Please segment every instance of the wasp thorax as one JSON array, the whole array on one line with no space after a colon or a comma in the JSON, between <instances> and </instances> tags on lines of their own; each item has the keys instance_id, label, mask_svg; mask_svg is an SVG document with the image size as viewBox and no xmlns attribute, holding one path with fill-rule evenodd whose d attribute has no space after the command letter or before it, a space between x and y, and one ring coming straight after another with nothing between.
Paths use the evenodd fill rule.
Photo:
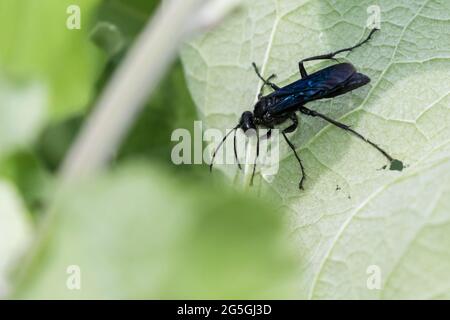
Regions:
<instances>
[{"instance_id":1,"label":"wasp thorax","mask_svg":"<svg viewBox=\"0 0 450 320\"><path fill-rule=\"evenodd\" d=\"M265 113L266 113L267 109L267 105L265 99L261 98L255 105L254 110L254 117L258 118L262 118Z\"/></svg>"}]
</instances>

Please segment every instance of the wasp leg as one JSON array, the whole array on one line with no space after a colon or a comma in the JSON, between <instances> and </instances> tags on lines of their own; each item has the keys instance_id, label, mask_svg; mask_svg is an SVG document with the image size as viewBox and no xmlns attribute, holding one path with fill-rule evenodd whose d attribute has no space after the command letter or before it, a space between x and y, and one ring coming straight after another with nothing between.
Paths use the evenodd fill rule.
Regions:
<instances>
[{"instance_id":1,"label":"wasp leg","mask_svg":"<svg viewBox=\"0 0 450 320\"><path fill-rule=\"evenodd\" d=\"M315 56L301 60L299 63L299 68L302 79L303 78L307 77L308 75L304 66L304 62L316 60L322 60L331 59L335 60L334 57L336 55L343 52L351 51L354 49L359 47L369 41L372 36L374 32L378 31L380 29L372 29L367 38L359 43L351 47L338 50L332 53Z\"/></svg>"},{"instance_id":2,"label":"wasp leg","mask_svg":"<svg viewBox=\"0 0 450 320\"><path fill-rule=\"evenodd\" d=\"M290 115L290 118L293 122L293 124L282 131L282 134L285 140L293 152L300 166L302 175L299 185L300 190L304 190L303 185L304 181L306 177L305 170L301 160L298 154L297 153L295 146L290 142L286 135L286 133L290 133L294 131L295 131L298 126L298 121L297 117L295 113L294 113Z\"/></svg>"},{"instance_id":3,"label":"wasp leg","mask_svg":"<svg viewBox=\"0 0 450 320\"><path fill-rule=\"evenodd\" d=\"M252 174L250 182L250 186L253 186L253 182L256 169L257 164L257 160L259 156L260 142L259 134L257 130L256 135L257 143L256 154L253 166Z\"/></svg>"},{"instance_id":4,"label":"wasp leg","mask_svg":"<svg viewBox=\"0 0 450 320\"><path fill-rule=\"evenodd\" d=\"M274 74L272 74L263 84L260 89L260 90L258 94L258 99L262 99L260 98L263 97L263 92L266 85L267 85L271 86L273 90L277 90L280 88L274 84L269 81L277 76Z\"/></svg>"},{"instance_id":5,"label":"wasp leg","mask_svg":"<svg viewBox=\"0 0 450 320\"><path fill-rule=\"evenodd\" d=\"M268 140L270 140L272 135L272 128L269 128L266 135L262 136L261 139Z\"/></svg>"},{"instance_id":6,"label":"wasp leg","mask_svg":"<svg viewBox=\"0 0 450 320\"><path fill-rule=\"evenodd\" d=\"M260 73L259 69L258 68L254 62L253 61L252 65L259 79L263 80L263 84L258 95L258 98L261 98L263 94L263 90L267 84L269 86L275 91L281 89L277 85L270 81L276 77L275 73L274 75L273 73L268 79L264 79Z\"/></svg>"},{"instance_id":7,"label":"wasp leg","mask_svg":"<svg viewBox=\"0 0 450 320\"><path fill-rule=\"evenodd\" d=\"M237 163L239 170L242 170L241 163L240 165L239 158L237 152L237 146L236 148L237 141L236 137L237 133L237 129L235 129L234 132L234 153L235 159Z\"/></svg>"},{"instance_id":8,"label":"wasp leg","mask_svg":"<svg viewBox=\"0 0 450 320\"><path fill-rule=\"evenodd\" d=\"M319 117L336 126L346 131L350 132L360 139L369 144L376 149L388 159L391 164L395 159L391 156L384 150L376 144L371 141L350 127L349 126L337 121L330 118L325 115L315 111L302 106L299 109L300 112L306 115L314 117Z\"/></svg>"},{"instance_id":9,"label":"wasp leg","mask_svg":"<svg viewBox=\"0 0 450 320\"><path fill-rule=\"evenodd\" d=\"M253 168L250 184L252 187L254 178L257 162L257 160L259 156L260 148L260 139L258 131L256 135L257 141L257 145L255 161ZM262 137L260 138L269 140L271 137L272 132L272 128L269 128L267 134Z\"/></svg>"}]
</instances>

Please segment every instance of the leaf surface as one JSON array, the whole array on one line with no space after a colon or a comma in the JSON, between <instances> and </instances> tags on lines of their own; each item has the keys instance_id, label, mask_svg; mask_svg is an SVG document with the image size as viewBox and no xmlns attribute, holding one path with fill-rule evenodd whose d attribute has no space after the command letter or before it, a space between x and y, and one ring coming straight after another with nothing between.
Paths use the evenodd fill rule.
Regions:
<instances>
[{"instance_id":1,"label":"leaf surface","mask_svg":"<svg viewBox=\"0 0 450 320\"><path fill-rule=\"evenodd\" d=\"M287 147L282 148L280 169L274 181L270 183L260 178L254 190L263 196L278 200L291 221L292 235L303 263L302 275L298 278L299 298L448 298L450 294L450 95L450 3L444 0L418 0L414 1L379 1L381 28L370 43L348 54L341 54L338 60L350 62L373 80L369 85L337 98L310 103L309 107L348 124L377 143L408 166L403 172L378 170L386 164L384 158L368 145L321 120L301 116L299 129L290 136L305 164L307 176L305 191L298 191L299 165ZM190 90L201 114L209 127L232 128L243 111L252 110L261 84L251 68L251 62L256 62L266 77L273 73L277 74L276 84L285 85L300 77L297 64L301 59L351 46L364 38L368 32L365 28L371 1L326 1L265 0L246 2L246 6L218 29L193 40L184 47L182 56ZM381 289L370 290L367 284L373 275L371 266L377 266L381 280ZM309 73L330 64L330 62L311 62L306 64Z\"/></svg>"}]
</instances>

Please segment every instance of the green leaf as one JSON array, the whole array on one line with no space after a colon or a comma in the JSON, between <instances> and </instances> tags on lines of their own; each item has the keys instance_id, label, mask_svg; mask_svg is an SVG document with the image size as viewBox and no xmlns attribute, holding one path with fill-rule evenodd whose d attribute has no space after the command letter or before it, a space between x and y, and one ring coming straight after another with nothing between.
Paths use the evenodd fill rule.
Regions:
<instances>
[{"instance_id":1,"label":"green leaf","mask_svg":"<svg viewBox=\"0 0 450 320\"><path fill-rule=\"evenodd\" d=\"M125 42L129 45L131 42L140 31L147 21L150 15L161 1L157 0L103 0L100 6L97 20L110 23L117 27L125 38Z\"/></svg>"},{"instance_id":2,"label":"green leaf","mask_svg":"<svg viewBox=\"0 0 450 320\"><path fill-rule=\"evenodd\" d=\"M20 198L14 188L7 182L0 180L0 298L6 294L10 289L10 282L9 275L13 265L24 251L31 239L32 231L29 217Z\"/></svg>"},{"instance_id":3,"label":"green leaf","mask_svg":"<svg viewBox=\"0 0 450 320\"><path fill-rule=\"evenodd\" d=\"M30 151L19 151L0 161L0 177L14 183L17 189L21 194L29 210L33 214L39 214L45 207L45 202L52 194L53 177L48 171L36 154Z\"/></svg>"},{"instance_id":4,"label":"green leaf","mask_svg":"<svg viewBox=\"0 0 450 320\"><path fill-rule=\"evenodd\" d=\"M7 81L0 73L0 159L10 154L20 148L27 146L32 143L44 124L47 112L47 91L39 82L19 82Z\"/></svg>"},{"instance_id":5,"label":"green leaf","mask_svg":"<svg viewBox=\"0 0 450 320\"><path fill-rule=\"evenodd\" d=\"M26 270L26 276L20 283L15 296L22 298L95 299L112 298L268 298L289 297L293 291L292 277L295 263L282 227L281 216L267 203L228 191L223 185L202 187L196 182L168 176L160 169L149 170L141 164L123 168L108 176L92 179L66 190L55 206L49 227L34 260ZM66 282L76 281L66 271L71 266L79 267L81 290L69 290Z\"/></svg>"},{"instance_id":6,"label":"green leaf","mask_svg":"<svg viewBox=\"0 0 450 320\"><path fill-rule=\"evenodd\" d=\"M99 52L91 42L89 36L91 28L90 21L93 11L98 4L98 0L3 0L0 4L0 36L2 42L0 49L0 69L15 77L40 81L49 90L49 114L54 120L85 110L93 95L93 87L102 64ZM81 30L69 30L66 26L66 22L70 15L66 9L71 5L78 5L81 10ZM30 110L35 106L29 105Z\"/></svg>"},{"instance_id":7,"label":"green leaf","mask_svg":"<svg viewBox=\"0 0 450 320\"><path fill-rule=\"evenodd\" d=\"M170 140L171 134L176 128L185 128L193 132L193 124L197 117L196 110L191 98L185 82L181 65L178 61L171 69L168 74L162 81L152 95L150 101L139 117L122 146L118 156L122 159L139 156L151 159L158 159L162 163L173 165L170 158L173 145ZM184 169L195 170L198 166L183 166Z\"/></svg>"},{"instance_id":8,"label":"green leaf","mask_svg":"<svg viewBox=\"0 0 450 320\"><path fill-rule=\"evenodd\" d=\"M348 54L340 54L340 61L349 61L372 79L370 85L333 99L310 103L309 107L348 124L380 145L410 167L402 171L377 170L386 164L385 159L367 144L318 119L301 116L300 127L291 137L306 167L307 178L304 191L298 191L299 165L287 147L281 150L280 170L272 184L260 178L259 187L263 196L279 200L291 218L292 234L303 262L303 272L298 281L300 298L439 298L450 297L450 113L450 3L444 0L392 1L377 1L381 11L381 29L370 43ZM264 75L277 74L276 84L284 85L300 77L297 62L301 59L351 46L361 40L368 32L365 28L368 17L367 10L373 1L278 1L265 0L256 2L248 1L244 9L229 19L217 30L202 36L187 44L183 51L184 66L192 96L209 127L232 128L243 111L252 109L261 84L250 67L253 60L259 65ZM380 267L381 290L370 290L367 285L372 265ZM333 62L311 62L306 65L310 73Z\"/></svg>"},{"instance_id":9,"label":"green leaf","mask_svg":"<svg viewBox=\"0 0 450 320\"><path fill-rule=\"evenodd\" d=\"M194 120L196 120L196 110L186 85L181 65L178 60L167 73L154 92L148 104L141 113L118 152L117 157L120 160L132 157L149 158L163 163L172 165L170 157L172 147L170 137L173 130L177 128L183 128L192 129ZM115 55L104 74L104 78L108 79L121 61L129 47L144 26L150 16L161 1L155 0L111 0L101 2L97 19L97 26L104 26L100 29L105 29L106 25L113 26L118 34L122 35L121 41L124 47L120 53ZM114 37L112 32L105 32L102 47L106 49L116 46L112 42ZM182 168L193 169L192 165Z\"/></svg>"},{"instance_id":10,"label":"green leaf","mask_svg":"<svg viewBox=\"0 0 450 320\"><path fill-rule=\"evenodd\" d=\"M114 63L121 59L126 51L131 45L135 38L147 22L150 16L160 3L160 0L103 0L100 5L96 19L97 23L92 33L92 40L108 54Z\"/></svg>"},{"instance_id":11,"label":"green leaf","mask_svg":"<svg viewBox=\"0 0 450 320\"><path fill-rule=\"evenodd\" d=\"M40 81L20 81L16 79L6 77L0 72L0 179L5 179L14 183L31 211L35 214L41 207L43 198L47 190L48 175L38 158L33 152L31 147L35 142L45 124L48 113L48 90Z\"/></svg>"}]
</instances>

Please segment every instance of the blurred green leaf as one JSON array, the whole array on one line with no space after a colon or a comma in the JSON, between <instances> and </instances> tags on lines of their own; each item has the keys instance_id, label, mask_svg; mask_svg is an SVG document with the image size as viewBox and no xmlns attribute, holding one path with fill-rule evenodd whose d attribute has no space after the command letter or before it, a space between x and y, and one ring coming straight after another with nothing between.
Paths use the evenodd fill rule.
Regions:
<instances>
[{"instance_id":1,"label":"blurred green leaf","mask_svg":"<svg viewBox=\"0 0 450 320\"><path fill-rule=\"evenodd\" d=\"M0 38L2 42L0 49L0 70L4 70L8 74L23 79L32 79L38 81L48 90L49 98L49 114L52 119L59 119L81 111L85 109L93 96L93 87L102 65L103 60L89 38L89 33L91 29L90 21L94 10L98 4L99 0L1 0L0 5ZM78 5L81 10L81 30L69 30L66 26L66 21L69 16L66 9L71 5ZM37 106L31 105L27 106L31 111Z\"/></svg>"},{"instance_id":2,"label":"blurred green leaf","mask_svg":"<svg viewBox=\"0 0 450 320\"><path fill-rule=\"evenodd\" d=\"M0 177L14 184L22 196L27 206L32 214L37 214L44 209L52 188L53 178L33 151L29 150L30 151L19 151L0 161Z\"/></svg>"},{"instance_id":3,"label":"blurred green leaf","mask_svg":"<svg viewBox=\"0 0 450 320\"><path fill-rule=\"evenodd\" d=\"M36 258L15 296L21 298L177 298L289 298L293 292L292 278L295 264L282 227L280 215L267 203L228 191L221 185L217 187L200 186L193 182L183 181L165 174L163 170L149 169L140 164L123 168L110 175L87 181L67 190L55 206L53 222ZM81 290L69 290L65 284L70 275L65 272L73 264L81 269Z\"/></svg>"},{"instance_id":4,"label":"blurred green leaf","mask_svg":"<svg viewBox=\"0 0 450 320\"><path fill-rule=\"evenodd\" d=\"M109 23L117 28L123 36L128 47L140 31L147 21L152 12L155 10L160 1L156 0L103 0L99 8L96 20L100 22L105 22Z\"/></svg>"},{"instance_id":5,"label":"blurred green leaf","mask_svg":"<svg viewBox=\"0 0 450 320\"><path fill-rule=\"evenodd\" d=\"M0 159L12 153L18 149L25 147L34 142L37 135L44 124L46 116L47 96L46 88L38 83L30 82L7 81L0 73Z\"/></svg>"},{"instance_id":6,"label":"blurred green leaf","mask_svg":"<svg viewBox=\"0 0 450 320\"><path fill-rule=\"evenodd\" d=\"M36 152L46 168L51 172L55 172L59 167L64 158L65 155L74 141L83 123L85 117L80 116L76 117L71 117L59 122L52 123L47 126L40 136L37 144L36 145Z\"/></svg>"},{"instance_id":7,"label":"blurred green leaf","mask_svg":"<svg viewBox=\"0 0 450 320\"><path fill-rule=\"evenodd\" d=\"M161 163L172 165L170 157L173 144L170 139L172 131L178 128L185 128L192 131L194 122L197 118L197 112L188 90L180 62L178 60L158 86L152 95L149 102L133 126L117 155L117 161L136 157L156 160ZM148 18L156 8L160 1L134 0L129 1L121 0L103 1L98 11L97 19L98 23L107 23L117 29L123 37L126 44L125 51L145 24ZM108 80L115 68L120 62L125 52L121 52L107 67L103 79ZM184 171L195 171L200 166L183 166ZM106 44L107 48L113 45Z\"/></svg>"},{"instance_id":8,"label":"blurred green leaf","mask_svg":"<svg viewBox=\"0 0 450 320\"><path fill-rule=\"evenodd\" d=\"M193 129L193 123L197 118L197 113L187 88L180 62L177 61L158 86L152 95L147 105L139 116L117 154L116 163L131 158L137 157L155 160L162 164L168 164L172 166L170 156L173 143L170 140L172 131L177 128ZM120 63L130 45L160 1L133 0L129 1L115 0L101 1L95 20L96 30L99 25L107 25L115 30L116 35L120 34L124 38L118 41L124 41L124 49L118 54L113 54L102 75L99 87L103 86L111 77L115 69ZM48 167L53 171L57 168L74 139L85 117L73 117L64 121L49 125L40 138L38 146L39 153ZM107 49L115 46L114 39L110 39L108 34L102 34L102 30L98 30L99 36L105 43L101 45L102 49L111 54ZM200 166L183 166L175 168L184 172L201 171Z\"/></svg>"},{"instance_id":9,"label":"blurred green leaf","mask_svg":"<svg viewBox=\"0 0 450 320\"><path fill-rule=\"evenodd\" d=\"M171 141L171 134L175 129L182 128L193 131L194 122L197 118L197 112L191 98L185 82L183 72L180 63L176 63L169 73L154 92L149 103L140 115L137 121L130 132L119 153L119 159L124 159L137 156L152 159L156 159L167 164L172 164L170 156L173 144Z\"/></svg>"},{"instance_id":10,"label":"blurred green leaf","mask_svg":"<svg viewBox=\"0 0 450 320\"><path fill-rule=\"evenodd\" d=\"M183 50L183 60L192 96L209 127L232 128L243 111L252 110L261 84L250 65L253 60L259 65L264 75L277 74L276 83L282 86L299 78L298 60L351 46L367 35L366 24L378 5L381 15L381 29L369 43L351 53L339 55L340 61L349 61L372 79L371 84L344 96L312 103L310 107L349 124L410 166L403 173L379 170L386 160L369 146L321 120L301 116L299 129L291 136L306 167L307 178L304 193L298 190L300 175L298 163L288 148L281 150L280 171L273 182L258 179L262 196L278 199L292 216L293 235L297 243L299 256L304 258L303 272L298 282L302 298L428 298L449 297L450 269L450 190L450 107L449 73L450 69L450 2L443 0L398 1L296 1L248 1L245 8L228 20L219 28L190 42ZM367 287L368 269L373 264L381 269L381 290L371 290ZM310 73L333 62L311 62L306 67Z\"/></svg>"},{"instance_id":11,"label":"blurred green leaf","mask_svg":"<svg viewBox=\"0 0 450 320\"><path fill-rule=\"evenodd\" d=\"M14 188L10 183L0 180L0 299L10 290L10 283L9 274L13 265L25 250L32 236L32 229L29 217L20 197Z\"/></svg>"},{"instance_id":12,"label":"blurred green leaf","mask_svg":"<svg viewBox=\"0 0 450 320\"><path fill-rule=\"evenodd\" d=\"M30 210L34 213L43 205L43 198L46 193L46 183L49 178L47 173L38 157L33 150L33 146L46 122L48 101L48 90L43 84L37 81L20 81L11 77L7 78L0 73L0 179L5 179L14 184L20 192Z\"/></svg>"}]
</instances>

